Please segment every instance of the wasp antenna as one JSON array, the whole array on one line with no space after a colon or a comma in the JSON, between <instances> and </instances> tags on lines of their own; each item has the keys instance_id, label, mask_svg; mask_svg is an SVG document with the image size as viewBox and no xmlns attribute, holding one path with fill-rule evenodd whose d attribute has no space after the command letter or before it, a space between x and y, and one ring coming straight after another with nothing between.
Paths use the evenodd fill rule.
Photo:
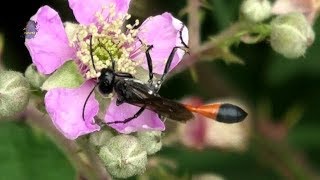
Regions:
<instances>
[{"instance_id":1,"label":"wasp antenna","mask_svg":"<svg viewBox=\"0 0 320 180\"><path fill-rule=\"evenodd\" d=\"M109 50L107 50L103 45L102 47L108 54L111 60L112 64L112 69L115 70L115 62L112 56L112 55ZM98 42L101 44L100 40L98 38Z\"/></svg>"},{"instance_id":2,"label":"wasp antenna","mask_svg":"<svg viewBox=\"0 0 320 180\"><path fill-rule=\"evenodd\" d=\"M187 109L195 113L201 114L202 115L211 119L214 119L219 122L231 124L229 123L235 123L243 121L247 115L247 114L244 110L239 107L232 104L225 103L221 104L219 103L216 103L212 104L204 105L197 107L190 105L184 105Z\"/></svg>"},{"instance_id":3,"label":"wasp antenna","mask_svg":"<svg viewBox=\"0 0 320 180\"><path fill-rule=\"evenodd\" d=\"M94 63L93 54L92 41L92 35L90 35L90 41L89 39L90 43L89 41L90 45L89 43L90 47L90 55L93 67L97 74L97 71Z\"/></svg>"},{"instance_id":4,"label":"wasp antenna","mask_svg":"<svg viewBox=\"0 0 320 180\"><path fill-rule=\"evenodd\" d=\"M85 116L84 118L85 114L84 116L85 112L85 108L87 103L89 99L89 98L95 89L99 84L100 83L97 83L90 92L85 101L83 106L82 115L83 121L85 121Z\"/></svg>"},{"instance_id":5,"label":"wasp antenna","mask_svg":"<svg viewBox=\"0 0 320 180\"><path fill-rule=\"evenodd\" d=\"M111 60L112 64L112 69L115 70L115 62L112 56L112 55L109 50L108 50L104 47L103 47L107 52Z\"/></svg>"}]
</instances>

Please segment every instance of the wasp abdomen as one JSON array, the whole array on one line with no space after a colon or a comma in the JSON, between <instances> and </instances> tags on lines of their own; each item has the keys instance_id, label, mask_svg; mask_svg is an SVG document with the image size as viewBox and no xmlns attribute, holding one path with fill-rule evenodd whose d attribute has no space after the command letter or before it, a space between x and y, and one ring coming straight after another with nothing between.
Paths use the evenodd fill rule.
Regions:
<instances>
[{"instance_id":1,"label":"wasp abdomen","mask_svg":"<svg viewBox=\"0 0 320 180\"><path fill-rule=\"evenodd\" d=\"M221 104L218 111L216 118L217 121L225 123L235 123L243 121L246 118L247 114L244 110L237 106L231 104L225 103L226 104Z\"/></svg>"}]
</instances>

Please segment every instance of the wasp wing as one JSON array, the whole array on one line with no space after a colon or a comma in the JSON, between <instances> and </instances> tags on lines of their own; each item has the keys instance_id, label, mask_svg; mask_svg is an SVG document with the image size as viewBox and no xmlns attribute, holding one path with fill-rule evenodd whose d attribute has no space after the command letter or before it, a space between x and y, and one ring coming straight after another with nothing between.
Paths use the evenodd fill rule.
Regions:
<instances>
[{"instance_id":1,"label":"wasp wing","mask_svg":"<svg viewBox=\"0 0 320 180\"><path fill-rule=\"evenodd\" d=\"M183 105L179 103L172 100L161 97L157 94L152 92L152 90L145 84L139 81L132 79L127 79L127 80L122 83L124 83L122 87L122 95L125 99L125 103L126 102L130 104L142 107L142 106L146 105L146 108L155 112L164 117L171 118L169 119L180 121L186 121L193 118L194 117L192 113Z\"/></svg>"},{"instance_id":2,"label":"wasp wing","mask_svg":"<svg viewBox=\"0 0 320 180\"><path fill-rule=\"evenodd\" d=\"M149 109L156 112L162 116L166 117L173 120L182 121L186 121L191 119L194 117L192 113L181 104L176 102L175 101L160 97L153 96L153 97L146 98L144 101L147 105L147 109Z\"/></svg>"}]
</instances>

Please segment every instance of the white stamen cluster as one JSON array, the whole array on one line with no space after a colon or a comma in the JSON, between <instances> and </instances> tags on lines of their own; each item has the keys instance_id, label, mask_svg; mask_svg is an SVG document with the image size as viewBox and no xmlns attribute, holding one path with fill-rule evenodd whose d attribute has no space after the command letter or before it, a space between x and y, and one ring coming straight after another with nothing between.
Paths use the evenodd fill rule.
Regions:
<instances>
[{"instance_id":1,"label":"white stamen cluster","mask_svg":"<svg viewBox=\"0 0 320 180\"><path fill-rule=\"evenodd\" d=\"M110 5L108 8L109 12L107 17L102 16L107 7L103 7L101 11L96 13L96 23L88 25L79 25L77 28L77 33L73 36L71 41L73 46L77 47L77 57L84 66L83 67L87 79L99 77L101 69L111 67L112 63L111 58L115 61L115 71L126 72L132 74L136 73L135 67L139 64L130 59L130 55L140 47L135 47L135 42L138 31L135 27L139 25L139 21L137 19L133 25L127 24L129 25L124 26L125 20L129 20L132 16L129 14L124 14L116 13L115 5ZM90 53L90 38L92 35L92 51L94 66L93 65Z\"/></svg>"}]
</instances>

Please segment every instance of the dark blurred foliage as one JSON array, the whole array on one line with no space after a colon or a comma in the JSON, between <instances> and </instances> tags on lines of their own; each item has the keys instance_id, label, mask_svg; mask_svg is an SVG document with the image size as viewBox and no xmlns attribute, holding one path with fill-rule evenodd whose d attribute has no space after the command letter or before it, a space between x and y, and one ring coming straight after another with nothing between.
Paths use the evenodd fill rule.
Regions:
<instances>
[{"instance_id":1,"label":"dark blurred foliage","mask_svg":"<svg viewBox=\"0 0 320 180\"><path fill-rule=\"evenodd\" d=\"M288 60L272 51L267 41L252 45L239 44L232 49L235 53L244 59L246 65L228 65L221 60L210 62L204 62L196 64L196 71L198 75L198 82L193 81L189 71L185 71L171 78L163 87L161 94L172 99L180 99L187 96L196 95L207 100L224 97L235 94L251 107L265 107L266 112L270 117L259 117L255 111L254 125L261 119L281 124L283 115L294 106L299 106L303 111L302 116L287 133L285 142L290 148L276 148L280 153L273 154L272 140L263 142L254 137L247 151L243 153L224 152L218 150L194 151L179 147L164 148L159 154L164 157L170 158L178 162L178 172L181 176L195 173L210 172L217 173L229 179L281 179L285 177L305 177L302 170L294 166L299 162L290 160L290 154L299 154L306 163L315 172L320 171L320 143L318 139L320 135L319 109L320 105L320 62L319 58L320 40L318 36L320 29L320 24L318 20L315 24L316 40L304 57L296 60ZM0 179L70 179L75 175L70 164L59 149L40 132L21 123L4 122L0 126ZM5 36L5 43L3 55L4 62L7 68L23 72L31 62L29 54L24 45L23 29L31 16L36 13L39 7L46 4L51 6L59 12L63 21L69 20L74 21L72 12L68 5L67 1L45 1L36 0L32 1L6 1L6 5L1 6L0 15L1 19L0 32ZM208 2L212 9L204 9L204 18L202 24L202 38L207 39L209 35L213 35L223 30L237 20L238 15L239 1L209 0ZM150 15L155 15L168 10L178 17L179 11L186 5L186 1L158 1L136 0L145 3L135 7L141 13L134 16L144 18ZM275 167L290 164L296 175L288 176ZM270 163L270 157L279 158L279 162ZM287 162L281 163L281 157L288 157ZM16 6L22 7L22 11L18 11ZM181 18L186 22L186 17ZM284 152L283 156L278 155Z\"/></svg>"}]
</instances>

